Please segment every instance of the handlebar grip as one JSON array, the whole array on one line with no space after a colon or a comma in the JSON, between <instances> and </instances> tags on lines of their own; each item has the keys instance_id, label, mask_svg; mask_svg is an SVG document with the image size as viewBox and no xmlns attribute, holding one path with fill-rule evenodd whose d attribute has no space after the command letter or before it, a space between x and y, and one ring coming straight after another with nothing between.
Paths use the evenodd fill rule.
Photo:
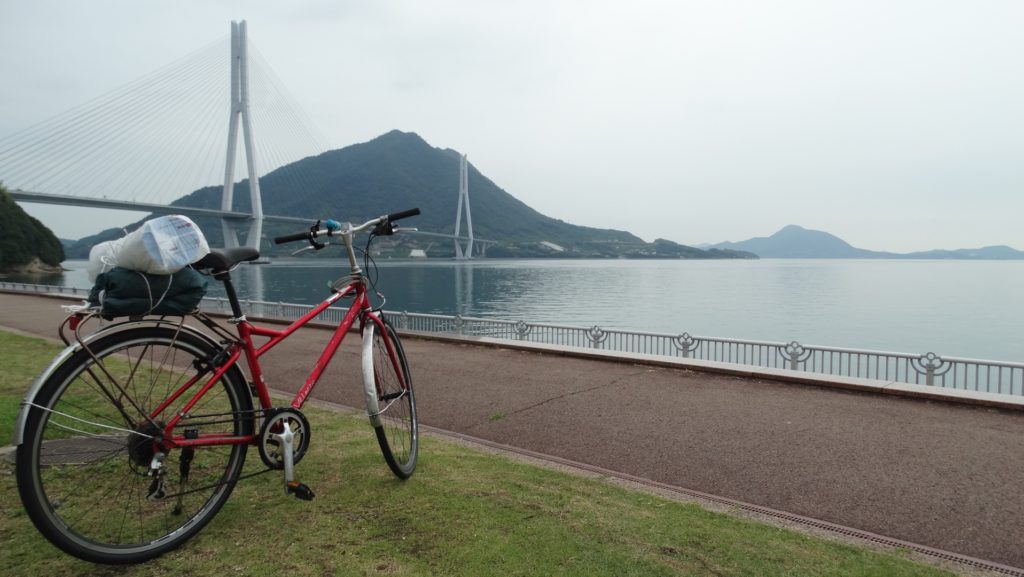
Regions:
<instances>
[{"instance_id":1,"label":"handlebar grip","mask_svg":"<svg viewBox=\"0 0 1024 577\"><path fill-rule=\"evenodd\" d=\"M389 222L393 222L401 219L413 216L420 215L422 211L418 208L415 208L407 210L390 214L386 217Z\"/></svg>"},{"instance_id":2,"label":"handlebar grip","mask_svg":"<svg viewBox=\"0 0 1024 577\"><path fill-rule=\"evenodd\" d=\"M304 240L309 240L311 232L307 231L303 232L280 236L273 238L275 244L280 244Z\"/></svg>"}]
</instances>

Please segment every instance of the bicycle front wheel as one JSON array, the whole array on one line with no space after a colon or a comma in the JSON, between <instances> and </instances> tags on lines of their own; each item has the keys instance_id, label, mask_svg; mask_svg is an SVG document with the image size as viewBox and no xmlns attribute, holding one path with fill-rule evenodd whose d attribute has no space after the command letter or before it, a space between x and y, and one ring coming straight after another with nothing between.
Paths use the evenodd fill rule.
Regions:
<instances>
[{"instance_id":1,"label":"bicycle front wheel","mask_svg":"<svg viewBox=\"0 0 1024 577\"><path fill-rule=\"evenodd\" d=\"M17 479L20 496L31 520L44 536L67 553L88 561L111 564L142 562L180 546L211 520L228 498L244 465L246 446L240 444L165 450L158 444L164 427L212 374L217 351L213 345L193 335L162 327L144 327L117 332L99 339L71 356L42 385L27 416L23 441L17 452ZM252 402L241 373L232 369L181 418L178 427L189 439L246 435L252 432ZM157 411L173 392L192 380L198 385Z\"/></svg>"},{"instance_id":2,"label":"bicycle front wheel","mask_svg":"<svg viewBox=\"0 0 1024 577\"><path fill-rule=\"evenodd\" d=\"M408 365L403 348L396 333L390 323L382 316L379 323L369 320L367 328L372 331L372 351L373 391L367 391L368 395L375 396L376 403L371 397L368 407L377 438L386 463L395 475L402 479L410 477L415 470L418 453L418 431L414 393Z\"/></svg>"}]
</instances>

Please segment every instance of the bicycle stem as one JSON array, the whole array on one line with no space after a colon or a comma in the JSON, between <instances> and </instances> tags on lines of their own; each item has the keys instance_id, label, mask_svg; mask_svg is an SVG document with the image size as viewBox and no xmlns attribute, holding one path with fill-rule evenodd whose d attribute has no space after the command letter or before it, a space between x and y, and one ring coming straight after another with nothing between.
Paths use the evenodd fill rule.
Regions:
<instances>
[{"instance_id":1,"label":"bicycle stem","mask_svg":"<svg viewBox=\"0 0 1024 577\"><path fill-rule=\"evenodd\" d=\"M341 235L345 246L347 255L350 263L352 275L361 275L362 271L358 264L354 249L353 235L354 236L352 227L350 223L343 223L342 228Z\"/></svg>"}]
</instances>

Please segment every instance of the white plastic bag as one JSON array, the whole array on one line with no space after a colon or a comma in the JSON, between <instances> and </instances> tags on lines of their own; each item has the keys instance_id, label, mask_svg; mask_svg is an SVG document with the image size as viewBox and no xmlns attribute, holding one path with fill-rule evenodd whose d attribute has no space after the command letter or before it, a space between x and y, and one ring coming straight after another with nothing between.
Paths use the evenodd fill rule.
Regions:
<instances>
[{"instance_id":1,"label":"white plastic bag","mask_svg":"<svg viewBox=\"0 0 1024 577\"><path fill-rule=\"evenodd\" d=\"M95 276L115 266L152 274L172 274L207 255L210 251L204 235L190 218L180 215L169 215L147 221L135 231L120 239L98 244L90 251L90 260L87 271L91 280L95 281Z\"/></svg>"},{"instance_id":2,"label":"white plastic bag","mask_svg":"<svg viewBox=\"0 0 1024 577\"><path fill-rule=\"evenodd\" d=\"M94 282L99 274L106 272L117 266L116 256L120 251L121 245L126 237L122 238L103 242L97 244L92 247L89 254L89 260L87 266L87 274L90 282Z\"/></svg>"}]
</instances>

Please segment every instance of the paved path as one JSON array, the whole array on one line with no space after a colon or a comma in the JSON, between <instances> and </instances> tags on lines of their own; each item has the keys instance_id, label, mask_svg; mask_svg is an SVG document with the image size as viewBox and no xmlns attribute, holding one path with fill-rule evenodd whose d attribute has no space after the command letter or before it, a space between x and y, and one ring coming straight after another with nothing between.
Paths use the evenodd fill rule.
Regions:
<instances>
[{"instance_id":1,"label":"paved path","mask_svg":"<svg viewBox=\"0 0 1024 577\"><path fill-rule=\"evenodd\" d=\"M1024 413L654 367L412 338L404 340L414 377L420 420L424 424L708 493L783 510L1016 567L1024 567ZM308 328L267 355L267 380L274 389L296 390L328 337L325 331ZM52 337L61 315L58 303L49 298L0 294L0 325ZM326 400L361 407L357 352L354 339L335 359L315 395Z\"/></svg>"}]
</instances>

